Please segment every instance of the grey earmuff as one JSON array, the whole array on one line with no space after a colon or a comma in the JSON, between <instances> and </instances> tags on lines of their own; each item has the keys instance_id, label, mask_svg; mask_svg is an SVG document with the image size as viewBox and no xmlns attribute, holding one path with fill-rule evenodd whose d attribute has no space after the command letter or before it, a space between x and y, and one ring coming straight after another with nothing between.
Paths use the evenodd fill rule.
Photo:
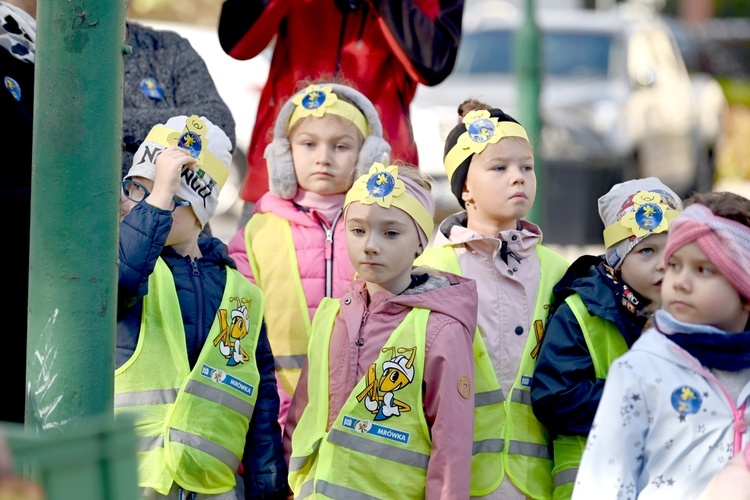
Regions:
<instances>
[{"instance_id":1,"label":"grey earmuff","mask_svg":"<svg viewBox=\"0 0 750 500\"><path fill-rule=\"evenodd\" d=\"M291 97L281 108L274 127L274 139L267 146L264 153L268 168L269 180L269 190L276 195L284 199L292 199L296 195L298 185L291 152L291 147L288 137L289 121L294 110L295 106ZM362 111L368 123L370 134L363 142L355 169L355 179L362 175L367 173L374 162L378 162L388 165L390 161L391 146L384 140L382 124L374 106L362 93L350 87L332 83L318 83L319 86L330 86L335 94L346 97Z\"/></svg>"}]
</instances>

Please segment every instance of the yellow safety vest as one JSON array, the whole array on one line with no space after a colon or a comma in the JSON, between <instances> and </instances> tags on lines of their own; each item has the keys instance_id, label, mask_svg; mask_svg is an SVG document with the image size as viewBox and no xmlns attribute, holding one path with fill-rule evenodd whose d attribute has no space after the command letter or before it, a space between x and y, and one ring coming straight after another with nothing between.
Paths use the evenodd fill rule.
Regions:
<instances>
[{"instance_id":1,"label":"yellow safety vest","mask_svg":"<svg viewBox=\"0 0 750 500\"><path fill-rule=\"evenodd\" d=\"M628 351L628 347L621 333L614 323L597 316L591 316L579 294L572 294L565 300L578 322L591 355L597 379L606 379L609 368L616 358ZM553 440L554 454L554 466L553 473L554 487L553 500L568 500L572 498L574 485L581 459L586 443L586 438L582 436L558 436Z\"/></svg>"},{"instance_id":2,"label":"yellow safety vest","mask_svg":"<svg viewBox=\"0 0 750 500\"><path fill-rule=\"evenodd\" d=\"M309 402L292 437L292 452L290 462L289 481L296 498L379 498L424 499L427 470L431 449L431 440L423 410L422 387L426 328L430 310L413 308L393 333L382 349L380 356L356 386L342 408L330 430L326 430L329 410L329 344L335 318L339 310L339 300L323 299L313 320L313 334L309 349ZM397 385L393 391L387 384Z\"/></svg>"},{"instance_id":3,"label":"yellow safety vest","mask_svg":"<svg viewBox=\"0 0 750 500\"><path fill-rule=\"evenodd\" d=\"M531 408L530 387L552 297L552 289L563 275L569 264L562 256L540 244L535 247L540 261L540 283L532 323L534 336L530 335L525 346L518 372L511 390L511 398L506 398L501 388L479 329L475 333L474 346L475 404L475 422L471 485L471 496L484 496L494 491L500 486L505 475L527 496L537 499L549 499L552 494L552 461L549 449L549 439L547 430L535 417ZM429 248L416 260L415 264L428 266L456 274L462 274L454 248L449 245Z\"/></svg>"},{"instance_id":4,"label":"yellow safety vest","mask_svg":"<svg viewBox=\"0 0 750 500\"><path fill-rule=\"evenodd\" d=\"M301 281L296 252L288 220L273 213L259 213L252 216L245 228L245 244L249 262L257 285L263 291L265 298L265 320L269 340L274 356L277 378L286 392L291 396L296 388L302 367L306 359L308 339L310 334L310 320L307 301Z\"/></svg>"},{"instance_id":5,"label":"yellow safety vest","mask_svg":"<svg viewBox=\"0 0 750 500\"><path fill-rule=\"evenodd\" d=\"M143 310L139 338L134 355L115 372L115 413L133 413L137 416L136 430L140 437L139 452L139 485L166 495L174 482L188 491L205 494L216 494L232 490L235 485L235 475L243 455L247 432L256 402L260 377L255 361L255 353L262 321L263 296L261 291L235 270L227 268L227 281L221 303L207 340L192 371L189 366L184 328L173 277L167 266L160 257L149 280L149 292L143 299Z\"/></svg>"}]
</instances>

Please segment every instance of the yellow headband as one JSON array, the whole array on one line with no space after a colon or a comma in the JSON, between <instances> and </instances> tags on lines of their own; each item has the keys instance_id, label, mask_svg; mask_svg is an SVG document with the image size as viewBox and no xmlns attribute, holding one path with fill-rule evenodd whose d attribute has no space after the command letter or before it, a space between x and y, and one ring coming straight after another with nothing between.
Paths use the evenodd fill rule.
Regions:
<instances>
[{"instance_id":1,"label":"yellow headband","mask_svg":"<svg viewBox=\"0 0 750 500\"><path fill-rule=\"evenodd\" d=\"M176 145L189 151L196 160L195 168L200 169L211 177L221 190L229 176L229 171L226 165L208 149L208 140L205 136L208 126L198 117L194 115L187 119L185 127L182 133L178 132L171 128L162 125L158 125L152 128L145 140L168 146Z\"/></svg>"},{"instance_id":2,"label":"yellow headband","mask_svg":"<svg viewBox=\"0 0 750 500\"><path fill-rule=\"evenodd\" d=\"M320 87L316 85L309 85L305 90L297 94L291 101L296 105L289 122L289 129L299 120L308 116L321 117L325 114L334 114L342 117L352 122L360 131L365 138L369 136L369 125L363 113L355 106L343 100L339 99L337 95L332 92L332 87L328 86Z\"/></svg>"},{"instance_id":3,"label":"yellow headband","mask_svg":"<svg viewBox=\"0 0 750 500\"><path fill-rule=\"evenodd\" d=\"M624 215L621 219L607 227L603 233L605 247L610 248L621 241L634 235L639 238L651 233L660 233L668 230L670 222L679 215L680 211L672 209L666 204L661 202L661 193L650 191L641 191L632 197L633 205L633 210Z\"/></svg>"},{"instance_id":4,"label":"yellow headband","mask_svg":"<svg viewBox=\"0 0 750 500\"><path fill-rule=\"evenodd\" d=\"M360 176L348 192L345 199L345 207L354 202L360 202L368 206L375 203L384 208L396 207L404 211L413 218L428 238L432 233L434 222L432 217L427 209L420 201L407 191L404 182L398 178L398 168L395 164L387 167L375 161L367 174Z\"/></svg>"},{"instance_id":5,"label":"yellow headband","mask_svg":"<svg viewBox=\"0 0 750 500\"><path fill-rule=\"evenodd\" d=\"M451 179L456 169L468 158L473 154L479 154L490 144L496 143L503 137L519 137L528 140L527 132L520 124L508 121L499 122L497 117L492 117L489 110L475 110L468 113L463 120L467 130L458 139L456 143L446 155L444 163L449 180Z\"/></svg>"}]
</instances>

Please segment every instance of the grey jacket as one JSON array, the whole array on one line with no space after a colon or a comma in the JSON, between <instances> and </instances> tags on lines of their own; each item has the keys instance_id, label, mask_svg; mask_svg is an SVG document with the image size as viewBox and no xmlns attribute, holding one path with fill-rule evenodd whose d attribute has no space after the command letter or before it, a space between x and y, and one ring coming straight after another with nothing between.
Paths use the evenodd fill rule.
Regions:
<instances>
[{"instance_id":1,"label":"grey jacket","mask_svg":"<svg viewBox=\"0 0 750 500\"><path fill-rule=\"evenodd\" d=\"M137 23L127 21L128 34L126 43L132 47L132 53L124 55L123 161L122 176L126 174L132 164L134 154L153 126L164 123L173 116L186 115L204 116L224 131L235 147L235 123L230 111L220 96L204 61L187 40L174 32L155 30ZM158 83L162 91L159 98L149 97L140 87L145 78L151 78Z\"/></svg>"}]
</instances>

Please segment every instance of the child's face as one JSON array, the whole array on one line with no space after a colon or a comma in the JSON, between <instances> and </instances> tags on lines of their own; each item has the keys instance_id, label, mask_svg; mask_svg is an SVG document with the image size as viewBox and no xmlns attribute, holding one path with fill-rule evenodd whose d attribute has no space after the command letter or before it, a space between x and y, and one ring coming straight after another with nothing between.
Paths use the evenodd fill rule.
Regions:
<instances>
[{"instance_id":1,"label":"child's face","mask_svg":"<svg viewBox=\"0 0 750 500\"><path fill-rule=\"evenodd\" d=\"M750 305L743 300L738 292L726 278L695 243L690 243L676 250L669 259L662 287L662 296L663 308L672 314L677 320L690 323L710 325L731 333L743 331L750 315Z\"/></svg>"},{"instance_id":2,"label":"child's face","mask_svg":"<svg viewBox=\"0 0 750 500\"><path fill-rule=\"evenodd\" d=\"M489 144L483 152L474 156L471 161L462 195L463 200L472 204L466 207L470 222L486 225L499 226L499 230L516 229L517 220L526 216L534 202L536 190L536 182L533 153L529 142L520 138L510 137L502 139L494 144Z\"/></svg>"},{"instance_id":3,"label":"child's face","mask_svg":"<svg viewBox=\"0 0 750 500\"><path fill-rule=\"evenodd\" d=\"M301 120L295 125L290 136L293 161L299 187L322 195L346 193L353 179L353 173L363 140L358 128L351 122L335 115L325 115L321 117L308 117Z\"/></svg>"},{"instance_id":4,"label":"child's face","mask_svg":"<svg viewBox=\"0 0 750 500\"><path fill-rule=\"evenodd\" d=\"M367 288L370 295L378 291L386 290L394 294L398 294L407 288L411 280L411 271L414 260L420 251L420 245L418 231L413 219L406 212L394 207L387 209L376 204L366 205L355 201L347 208L346 223L347 244L349 257L356 271L367 283Z\"/></svg>"},{"instance_id":5,"label":"child's face","mask_svg":"<svg viewBox=\"0 0 750 500\"><path fill-rule=\"evenodd\" d=\"M659 302L662 284L665 272L665 267L663 261L664 251L667 241L667 233L651 234L637 244L625 257L620 268L620 274L623 281L632 289L645 298L653 302Z\"/></svg>"},{"instance_id":6,"label":"child's face","mask_svg":"<svg viewBox=\"0 0 750 500\"><path fill-rule=\"evenodd\" d=\"M183 243L194 241L201 230L201 228L197 218L191 207L189 206L177 206L172 213L172 225L165 246L177 246ZM137 203L134 202L126 197L121 192L121 205L120 212L122 221ZM150 192L154 190L154 181L143 177L137 176L133 178Z\"/></svg>"}]
</instances>

